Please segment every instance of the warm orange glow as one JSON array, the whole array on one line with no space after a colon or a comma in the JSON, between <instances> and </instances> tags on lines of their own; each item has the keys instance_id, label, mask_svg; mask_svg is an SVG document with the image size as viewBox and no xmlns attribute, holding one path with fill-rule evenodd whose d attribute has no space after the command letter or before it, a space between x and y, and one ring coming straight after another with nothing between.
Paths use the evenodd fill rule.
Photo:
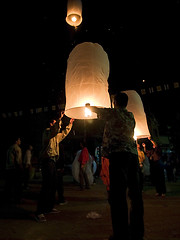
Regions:
<instances>
[{"instance_id":1,"label":"warm orange glow","mask_svg":"<svg viewBox=\"0 0 180 240\"><path fill-rule=\"evenodd\" d=\"M111 106L109 93L108 90L109 65L109 62L107 54L99 44L90 42L83 42L85 43L78 44L72 51L69 56L67 64L66 79L65 85L66 97L66 101L65 112L66 116L76 119L97 119L97 113L91 112L85 107L87 103L91 106L101 107L105 107L109 108Z\"/></svg>"},{"instance_id":2,"label":"warm orange glow","mask_svg":"<svg viewBox=\"0 0 180 240\"><path fill-rule=\"evenodd\" d=\"M75 16L71 18L73 22L76 22L77 20L77 18Z\"/></svg>"},{"instance_id":3,"label":"warm orange glow","mask_svg":"<svg viewBox=\"0 0 180 240\"><path fill-rule=\"evenodd\" d=\"M91 110L86 107L85 108L85 117L91 117L92 115L92 114Z\"/></svg>"},{"instance_id":4,"label":"warm orange glow","mask_svg":"<svg viewBox=\"0 0 180 240\"><path fill-rule=\"evenodd\" d=\"M127 110L133 113L136 123L135 129L134 132L134 139L146 138L150 136L150 134L147 123L145 111L144 113L144 107L141 99L139 95L136 91L132 90L126 90L128 91L124 91L128 96L128 101Z\"/></svg>"},{"instance_id":5,"label":"warm orange glow","mask_svg":"<svg viewBox=\"0 0 180 240\"><path fill-rule=\"evenodd\" d=\"M70 25L76 27L80 25L82 21L82 5L81 0L68 0L67 9L67 13L66 22Z\"/></svg>"}]
</instances>

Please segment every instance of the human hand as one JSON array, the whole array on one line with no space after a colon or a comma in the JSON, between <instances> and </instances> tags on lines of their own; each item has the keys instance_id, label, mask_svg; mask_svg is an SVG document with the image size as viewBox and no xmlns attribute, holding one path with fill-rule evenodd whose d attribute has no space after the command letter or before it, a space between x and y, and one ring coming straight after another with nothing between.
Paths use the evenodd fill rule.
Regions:
<instances>
[{"instance_id":1,"label":"human hand","mask_svg":"<svg viewBox=\"0 0 180 240\"><path fill-rule=\"evenodd\" d=\"M73 124L74 120L72 117L70 120L70 124Z\"/></svg>"},{"instance_id":2,"label":"human hand","mask_svg":"<svg viewBox=\"0 0 180 240\"><path fill-rule=\"evenodd\" d=\"M60 119L62 119L64 115L64 111L61 111L61 114Z\"/></svg>"}]
</instances>

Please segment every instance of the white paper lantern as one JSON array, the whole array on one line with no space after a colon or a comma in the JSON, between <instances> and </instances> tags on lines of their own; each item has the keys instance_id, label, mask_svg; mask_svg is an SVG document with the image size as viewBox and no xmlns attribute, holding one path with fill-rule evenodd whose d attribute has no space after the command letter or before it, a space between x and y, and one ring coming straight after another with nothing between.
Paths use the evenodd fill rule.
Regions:
<instances>
[{"instance_id":1,"label":"white paper lantern","mask_svg":"<svg viewBox=\"0 0 180 240\"><path fill-rule=\"evenodd\" d=\"M128 101L127 110L133 113L136 123L134 134L134 137L135 139L146 138L150 136L150 134L147 123L146 114L145 115L143 104L141 99L139 95L136 91L132 90L126 90L128 91L124 91L128 96Z\"/></svg>"},{"instance_id":2,"label":"white paper lantern","mask_svg":"<svg viewBox=\"0 0 180 240\"><path fill-rule=\"evenodd\" d=\"M65 113L68 117L78 119L93 119L97 118L97 114L90 112L91 111L84 106L88 103L92 106L103 107L109 108L111 106L109 93L108 92L108 88L109 66L109 62L107 54L99 44L95 43L88 42L84 42L76 46L72 51L69 56L67 64L66 80L65 84L66 98L66 102Z\"/></svg>"},{"instance_id":3,"label":"white paper lantern","mask_svg":"<svg viewBox=\"0 0 180 240\"><path fill-rule=\"evenodd\" d=\"M66 22L70 25L76 27L80 25L82 21L82 5L81 0L68 0L67 7L67 13Z\"/></svg>"}]
</instances>

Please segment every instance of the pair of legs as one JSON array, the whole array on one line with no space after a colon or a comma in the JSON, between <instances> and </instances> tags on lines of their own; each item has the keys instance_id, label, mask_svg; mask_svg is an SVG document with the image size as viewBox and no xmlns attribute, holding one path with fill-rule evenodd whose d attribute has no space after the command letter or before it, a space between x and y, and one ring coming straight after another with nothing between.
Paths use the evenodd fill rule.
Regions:
<instances>
[{"instance_id":1,"label":"pair of legs","mask_svg":"<svg viewBox=\"0 0 180 240\"><path fill-rule=\"evenodd\" d=\"M87 164L85 164L82 168L80 164L80 167L79 174L80 188L83 189L85 184L86 188L90 188L89 180L87 175L86 170Z\"/></svg>"},{"instance_id":2,"label":"pair of legs","mask_svg":"<svg viewBox=\"0 0 180 240\"><path fill-rule=\"evenodd\" d=\"M139 180L139 167L138 156L134 154L127 152L119 152L113 153L109 156L110 163L109 167L110 181L109 204L110 203L112 223L113 233L113 240L142 240L144 233L144 225L143 216L144 212L141 187ZM127 189L130 200L130 214L128 217Z\"/></svg>"},{"instance_id":3,"label":"pair of legs","mask_svg":"<svg viewBox=\"0 0 180 240\"><path fill-rule=\"evenodd\" d=\"M8 203L18 203L21 201L23 189L22 190L23 176L23 169L19 167L16 168L7 170L6 169L6 174L5 179L6 177L4 193L5 195L5 201Z\"/></svg>"},{"instance_id":4,"label":"pair of legs","mask_svg":"<svg viewBox=\"0 0 180 240\"><path fill-rule=\"evenodd\" d=\"M156 192L159 196L166 194L166 188L165 181L164 168L163 164L161 160L157 160L159 161L155 161L153 162L154 168L154 181Z\"/></svg>"},{"instance_id":5,"label":"pair of legs","mask_svg":"<svg viewBox=\"0 0 180 240\"><path fill-rule=\"evenodd\" d=\"M42 174L42 185L38 203L37 206L37 214L42 214L50 212L53 208L55 203L56 187L57 179L57 175L55 161L51 159L47 158L42 160L42 168L41 166Z\"/></svg>"},{"instance_id":6,"label":"pair of legs","mask_svg":"<svg viewBox=\"0 0 180 240\"><path fill-rule=\"evenodd\" d=\"M57 173L57 184L56 187L57 185L58 200L59 205L60 203L64 203L65 202L64 193L64 186L63 177L63 173L60 168L59 170L58 168Z\"/></svg>"}]
</instances>

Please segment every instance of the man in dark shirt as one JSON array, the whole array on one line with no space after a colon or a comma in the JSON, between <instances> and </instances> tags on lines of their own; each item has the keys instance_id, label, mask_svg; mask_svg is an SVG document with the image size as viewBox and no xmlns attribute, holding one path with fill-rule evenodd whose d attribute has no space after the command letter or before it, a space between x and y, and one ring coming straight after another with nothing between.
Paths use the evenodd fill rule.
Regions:
<instances>
[{"instance_id":1,"label":"man in dark shirt","mask_svg":"<svg viewBox=\"0 0 180 240\"><path fill-rule=\"evenodd\" d=\"M135 141L133 138L135 125L135 120L133 114L127 111L126 107L128 102L128 96L124 93L120 93L115 96L114 103L114 109L91 107L89 107L91 111L96 112L99 118L106 121L105 126L102 145L103 147L102 156L109 158L109 167L110 185L109 200L111 211L113 234L109 239L112 240L142 240L144 235L143 206L142 193L139 180L139 166L137 148ZM130 221L128 218L127 190L128 188L128 194L131 201L130 216ZM130 224L128 226L128 220Z\"/></svg>"}]
</instances>

